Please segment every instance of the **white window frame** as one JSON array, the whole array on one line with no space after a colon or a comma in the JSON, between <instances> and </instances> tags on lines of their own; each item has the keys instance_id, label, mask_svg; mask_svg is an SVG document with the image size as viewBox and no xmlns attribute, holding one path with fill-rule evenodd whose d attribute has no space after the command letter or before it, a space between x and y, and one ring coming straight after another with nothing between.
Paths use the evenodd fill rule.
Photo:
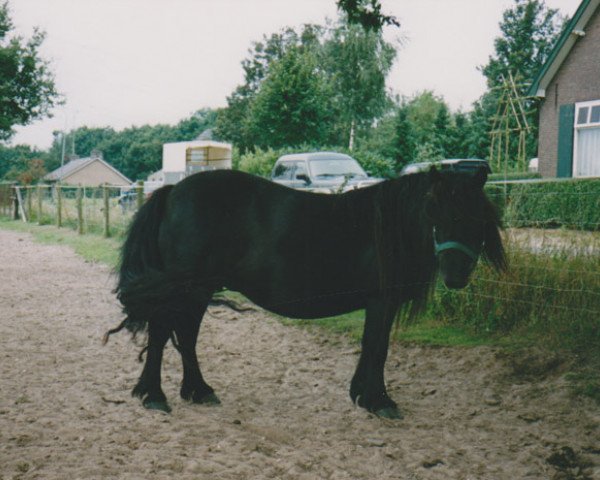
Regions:
<instances>
[{"instance_id":1,"label":"white window frame","mask_svg":"<svg viewBox=\"0 0 600 480\"><path fill-rule=\"evenodd\" d=\"M600 121L592 123L590 123L592 107L599 106L600 108L600 99L596 100L575 103L574 128L573 157L573 169L572 167L573 177L582 177L577 175L578 167L577 163L578 159L578 152L577 150L579 141L578 136L580 131L582 130L594 128L600 128ZM587 120L584 124L578 124L579 113L580 109L588 107Z\"/></svg>"}]
</instances>

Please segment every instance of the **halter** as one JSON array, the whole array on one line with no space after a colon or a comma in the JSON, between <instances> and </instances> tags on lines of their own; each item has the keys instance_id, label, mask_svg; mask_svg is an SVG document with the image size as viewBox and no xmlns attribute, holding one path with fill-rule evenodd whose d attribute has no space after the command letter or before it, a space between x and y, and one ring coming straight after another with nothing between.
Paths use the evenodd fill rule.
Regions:
<instances>
[{"instance_id":1,"label":"halter","mask_svg":"<svg viewBox=\"0 0 600 480\"><path fill-rule=\"evenodd\" d=\"M455 241L449 241L438 243L436 239L436 231L434 226L433 231L433 238L436 256L442 252L448 250L456 250L460 251L470 257L473 261L477 261L479 257L479 253L462 243Z\"/></svg>"}]
</instances>

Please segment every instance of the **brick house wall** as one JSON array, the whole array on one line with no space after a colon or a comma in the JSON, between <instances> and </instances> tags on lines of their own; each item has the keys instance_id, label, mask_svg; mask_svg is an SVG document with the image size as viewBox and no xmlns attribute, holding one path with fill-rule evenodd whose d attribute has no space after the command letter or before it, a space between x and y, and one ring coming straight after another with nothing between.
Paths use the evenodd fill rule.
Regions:
<instances>
[{"instance_id":1,"label":"brick house wall","mask_svg":"<svg viewBox=\"0 0 600 480\"><path fill-rule=\"evenodd\" d=\"M585 36L578 39L567 57L546 89L545 97L542 101L539 112L540 119L538 153L539 161L539 170L543 177L557 177L557 170L559 126L559 111L561 106L585 101L600 100L600 9L597 9L585 27Z\"/></svg>"}]
</instances>

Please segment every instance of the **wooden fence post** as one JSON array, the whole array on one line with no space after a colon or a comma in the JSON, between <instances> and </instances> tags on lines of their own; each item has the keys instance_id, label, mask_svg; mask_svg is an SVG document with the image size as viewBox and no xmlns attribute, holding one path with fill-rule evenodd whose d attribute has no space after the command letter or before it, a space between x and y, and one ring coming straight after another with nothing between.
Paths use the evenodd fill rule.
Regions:
<instances>
[{"instance_id":1,"label":"wooden fence post","mask_svg":"<svg viewBox=\"0 0 600 480\"><path fill-rule=\"evenodd\" d=\"M38 225L42 225L42 185L38 183L37 188L37 203L38 201L37 210L37 221Z\"/></svg>"},{"instance_id":2,"label":"wooden fence post","mask_svg":"<svg viewBox=\"0 0 600 480\"><path fill-rule=\"evenodd\" d=\"M14 209L13 212L13 220L18 220L19 218L19 203L18 188L15 184L11 190L13 193L12 197Z\"/></svg>"},{"instance_id":3,"label":"wooden fence post","mask_svg":"<svg viewBox=\"0 0 600 480\"><path fill-rule=\"evenodd\" d=\"M144 182L141 180L139 180L136 187L136 200L137 210L139 210L142 206L144 202Z\"/></svg>"},{"instance_id":4,"label":"wooden fence post","mask_svg":"<svg viewBox=\"0 0 600 480\"><path fill-rule=\"evenodd\" d=\"M59 229L62 225L62 191L61 187L59 183L58 182L55 186L56 190L56 206L57 210L56 221L56 225Z\"/></svg>"},{"instance_id":5,"label":"wooden fence post","mask_svg":"<svg viewBox=\"0 0 600 480\"><path fill-rule=\"evenodd\" d=\"M80 185L77 189L76 196L77 219L77 228L78 234L83 234L83 200L82 189Z\"/></svg>"},{"instance_id":6,"label":"wooden fence post","mask_svg":"<svg viewBox=\"0 0 600 480\"><path fill-rule=\"evenodd\" d=\"M109 216L109 193L108 186L105 184L103 187L103 193L104 215L104 237L110 237Z\"/></svg>"},{"instance_id":7,"label":"wooden fence post","mask_svg":"<svg viewBox=\"0 0 600 480\"><path fill-rule=\"evenodd\" d=\"M31 221L32 211L33 186L28 186L26 191L27 199L27 221Z\"/></svg>"},{"instance_id":8,"label":"wooden fence post","mask_svg":"<svg viewBox=\"0 0 600 480\"><path fill-rule=\"evenodd\" d=\"M19 214L22 221L27 223L28 212L27 214L25 211L23 197L21 191L21 187L17 186L14 187L15 193L15 201L17 202L16 207L15 205L16 210L15 214L17 215L14 219L18 219Z\"/></svg>"}]
</instances>

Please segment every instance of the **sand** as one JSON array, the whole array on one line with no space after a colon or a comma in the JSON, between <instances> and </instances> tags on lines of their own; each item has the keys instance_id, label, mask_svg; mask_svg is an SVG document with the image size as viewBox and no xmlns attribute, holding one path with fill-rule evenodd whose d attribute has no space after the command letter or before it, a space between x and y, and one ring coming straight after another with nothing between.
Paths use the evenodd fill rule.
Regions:
<instances>
[{"instance_id":1,"label":"sand","mask_svg":"<svg viewBox=\"0 0 600 480\"><path fill-rule=\"evenodd\" d=\"M565 372L564 362L558 357L536 354L508 355L495 348L439 348L395 344L391 349L386 372L389 392L406 416L402 421L382 420L351 404L347 390L357 360L360 346L331 334L284 326L263 311L236 313L223 307L212 309L203 322L198 349L204 374L223 402L221 406L195 406L178 398L182 362L172 346L166 348L162 386L174 411L170 414L145 410L130 394L142 367L135 359L139 350L125 333L112 336L108 346L101 346L102 333L120 322L122 313L112 293L114 279L106 266L87 263L66 247L35 244L27 234L0 230L0 479L536 479L575 479L600 478L600 408L589 399L573 397Z\"/></svg>"}]
</instances>

